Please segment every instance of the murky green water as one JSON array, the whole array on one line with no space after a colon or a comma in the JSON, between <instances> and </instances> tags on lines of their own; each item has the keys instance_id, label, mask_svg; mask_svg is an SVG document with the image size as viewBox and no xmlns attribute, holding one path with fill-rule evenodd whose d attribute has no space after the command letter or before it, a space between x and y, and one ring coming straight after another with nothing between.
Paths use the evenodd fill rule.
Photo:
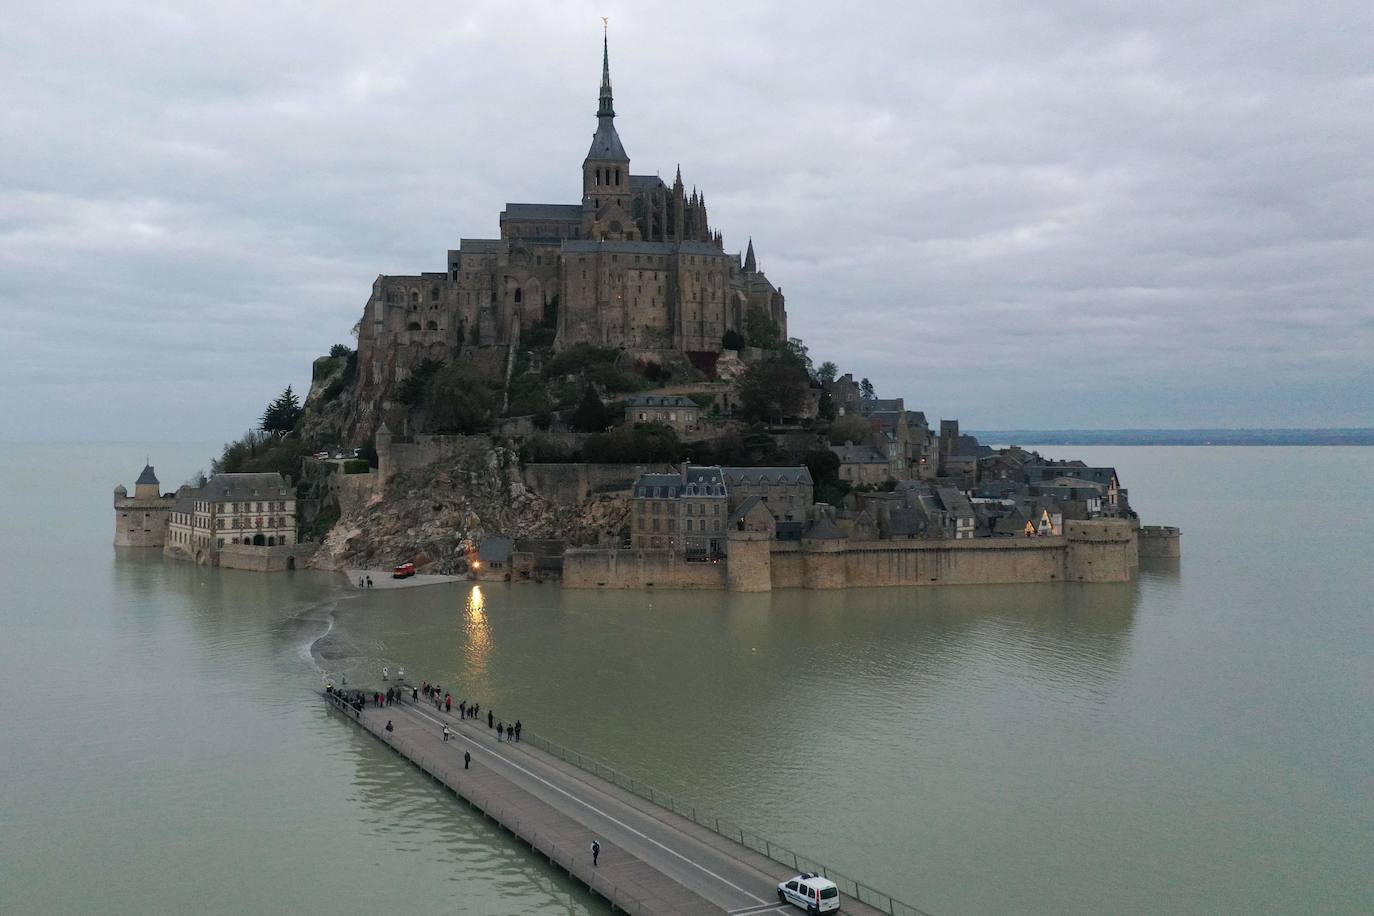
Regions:
<instances>
[{"instance_id":1,"label":"murky green water","mask_svg":"<svg viewBox=\"0 0 1374 916\"><path fill-rule=\"evenodd\" d=\"M309 694L325 672L357 682L399 665L655 785L727 815L936 913L1367 912L1374 897L1374 627L1370 524L1350 496L1350 482L1374 480L1374 449L1073 449L1091 460L1116 464L1148 519L1185 527L1183 563L1144 568L1139 583L751 595L563 592L552 586L464 586L361 593L307 572L284 577L201 569L113 551L109 490L137 474L144 447L9 447L0 462L9 491L0 531L6 592L0 617L0 683L5 687L0 752L0 912L454 912L501 913L602 912L595 902L362 735L325 715ZM214 448L161 448L153 459L170 490Z\"/></svg>"}]
</instances>

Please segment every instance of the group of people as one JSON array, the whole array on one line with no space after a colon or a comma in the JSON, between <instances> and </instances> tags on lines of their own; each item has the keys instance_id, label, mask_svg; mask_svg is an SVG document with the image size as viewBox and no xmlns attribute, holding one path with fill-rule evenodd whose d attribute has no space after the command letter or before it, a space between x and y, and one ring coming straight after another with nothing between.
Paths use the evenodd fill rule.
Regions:
<instances>
[{"instance_id":1,"label":"group of people","mask_svg":"<svg viewBox=\"0 0 1374 916\"><path fill-rule=\"evenodd\" d=\"M371 588L374 586L370 575L360 576L358 584L358 588Z\"/></svg>"},{"instance_id":2,"label":"group of people","mask_svg":"<svg viewBox=\"0 0 1374 916\"><path fill-rule=\"evenodd\" d=\"M429 701L433 702L436 709L451 714L455 705L451 692L444 691L440 685L432 685L425 681L414 695L418 701L418 693L423 693ZM488 727L495 730L499 741L520 742L524 724L519 720L510 725L495 719L494 714L489 710L487 716ZM461 698L456 704L460 719L478 719L481 706L477 702L469 703ZM445 724L444 729L444 740L448 740L451 733Z\"/></svg>"}]
</instances>

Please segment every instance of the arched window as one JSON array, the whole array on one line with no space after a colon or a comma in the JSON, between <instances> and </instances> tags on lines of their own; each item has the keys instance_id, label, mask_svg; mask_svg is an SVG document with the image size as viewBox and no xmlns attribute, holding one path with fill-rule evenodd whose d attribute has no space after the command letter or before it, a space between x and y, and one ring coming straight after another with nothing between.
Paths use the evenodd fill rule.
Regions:
<instances>
[{"instance_id":1,"label":"arched window","mask_svg":"<svg viewBox=\"0 0 1374 916\"><path fill-rule=\"evenodd\" d=\"M411 303L418 304L420 299L420 295L418 291L412 289L411 294Z\"/></svg>"},{"instance_id":2,"label":"arched window","mask_svg":"<svg viewBox=\"0 0 1374 916\"><path fill-rule=\"evenodd\" d=\"M413 331L417 331L421 330L421 326L419 322L415 321L410 321L407 326L407 330Z\"/></svg>"},{"instance_id":3,"label":"arched window","mask_svg":"<svg viewBox=\"0 0 1374 916\"><path fill-rule=\"evenodd\" d=\"M618 187L621 183L620 178L620 169L616 167L615 172L615 183Z\"/></svg>"},{"instance_id":4,"label":"arched window","mask_svg":"<svg viewBox=\"0 0 1374 916\"><path fill-rule=\"evenodd\" d=\"M439 287L435 286L432 287L430 292L431 300L437 302L440 298L441 295Z\"/></svg>"},{"instance_id":5,"label":"arched window","mask_svg":"<svg viewBox=\"0 0 1374 916\"><path fill-rule=\"evenodd\" d=\"M518 304L522 302L523 292L521 288L517 287L514 292L514 302Z\"/></svg>"},{"instance_id":6,"label":"arched window","mask_svg":"<svg viewBox=\"0 0 1374 916\"><path fill-rule=\"evenodd\" d=\"M432 320L427 322L427 330L438 330L438 326L436 321Z\"/></svg>"}]
</instances>

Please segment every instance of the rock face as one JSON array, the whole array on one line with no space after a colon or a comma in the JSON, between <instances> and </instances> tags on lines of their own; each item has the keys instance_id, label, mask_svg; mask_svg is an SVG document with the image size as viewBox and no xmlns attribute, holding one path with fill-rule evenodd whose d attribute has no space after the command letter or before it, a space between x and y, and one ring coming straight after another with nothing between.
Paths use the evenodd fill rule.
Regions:
<instances>
[{"instance_id":1,"label":"rock face","mask_svg":"<svg viewBox=\"0 0 1374 916\"><path fill-rule=\"evenodd\" d=\"M626 498L600 495L578 505L557 505L528 489L521 479L517 456L510 449L473 447L426 466L394 475L383 492L360 504L346 507L342 517L324 540L311 565L321 568L386 567L413 561L430 573L463 574L482 539L493 534L514 538L564 539L569 546L614 543L628 530L630 512Z\"/></svg>"}]
</instances>

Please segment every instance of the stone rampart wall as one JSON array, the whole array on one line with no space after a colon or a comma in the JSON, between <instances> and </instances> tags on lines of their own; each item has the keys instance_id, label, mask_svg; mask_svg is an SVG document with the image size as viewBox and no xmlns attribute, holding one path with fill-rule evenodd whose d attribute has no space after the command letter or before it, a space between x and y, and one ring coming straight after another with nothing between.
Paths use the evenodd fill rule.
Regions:
<instances>
[{"instance_id":1,"label":"stone rampart wall","mask_svg":"<svg viewBox=\"0 0 1374 916\"><path fill-rule=\"evenodd\" d=\"M524 483L537 494L559 505L577 505L595 494L610 493L628 495L641 473L671 473L674 469L669 465L597 464L556 463L538 464L532 463L524 466L522 472Z\"/></svg>"},{"instance_id":2,"label":"stone rampart wall","mask_svg":"<svg viewBox=\"0 0 1374 916\"><path fill-rule=\"evenodd\" d=\"M376 495L382 492L382 479L378 472L374 470L367 474L333 474L330 481L330 489L339 506L342 516L350 516L356 514Z\"/></svg>"},{"instance_id":3,"label":"stone rampart wall","mask_svg":"<svg viewBox=\"0 0 1374 916\"><path fill-rule=\"evenodd\" d=\"M702 588L750 591L785 588L825 588L1043 583L1062 581L1128 581L1135 573L1134 536L1122 540L1117 530L1093 529L1079 532L1083 540L1073 541L1068 536L969 540L854 541L816 545L794 542L770 542L767 562L750 554L745 571L729 570L728 559L718 564L688 563L672 552L589 549L569 550L565 555L564 586L575 588Z\"/></svg>"},{"instance_id":4,"label":"stone rampart wall","mask_svg":"<svg viewBox=\"0 0 1374 916\"><path fill-rule=\"evenodd\" d=\"M491 442L486 436L452 436L418 435L413 437L395 437L388 442L384 439L378 442L378 470L384 482L396 474L422 467L444 459L450 459L476 452L485 453L491 451Z\"/></svg>"},{"instance_id":5,"label":"stone rampart wall","mask_svg":"<svg viewBox=\"0 0 1374 916\"><path fill-rule=\"evenodd\" d=\"M998 538L961 540L863 541L851 542L845 554L845 575L847 587L997 584L1062 581L1065 576L1066 539L1062 537Z\"/></svg>"},{"instance_id":6,"label":"stone rampart wall","mask_svg":"<svg viewBox=\"0 0 1374 916\"><path fill-rule=\"evenodd\" d=\"M678 552L668 551L577 548L564 551L563 586L569 588L645 589L650 587L689 588L724 590L726 586L726 567L724 562L687 562Z\"/></svg>"},{"instance_id":7,"label":"stone rampart wall","mask_svg":"<svg viewBox=\"0 0 1374 916\"><path fill-rule=\"evenodd\" d=\"M223 568L227 568L263 572L274 572L298 568L303 568L314 552L316 544L300 544L269 547L260 547L229 544L218 550L218 565Z\"/></svg>"}]
</instances>

